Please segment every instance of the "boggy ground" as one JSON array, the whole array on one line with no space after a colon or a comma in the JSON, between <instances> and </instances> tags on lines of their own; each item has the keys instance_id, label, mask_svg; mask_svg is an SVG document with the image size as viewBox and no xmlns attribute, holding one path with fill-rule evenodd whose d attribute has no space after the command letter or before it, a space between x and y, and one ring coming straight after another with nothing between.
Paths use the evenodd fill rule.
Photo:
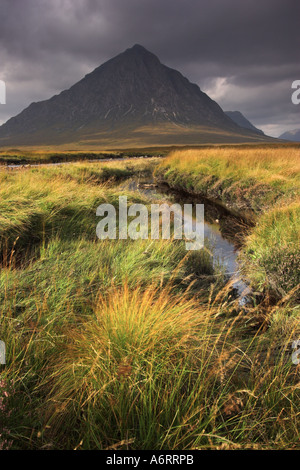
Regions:
<instances>
[{"instance_id":1,"label":"boggy ground","mask_svg":"<svg viewBox=\"0 0 300 470\"><path fill-rule=\"evenodd\" d=\"M257 223L246 240L241 257L244 267L244 273L258 291L267 292L277 300L292 294L299 301L300 265L300 252L299 248L300 232L300 147L271 146L247 147L233 147L175 151L158 166L155 173L158 180L166 182L173 188L179 188L196 195L203 196L222 204L240 215Z\"/></svg>"},{"instance_id":2,"label":"boggy ground","mask_svg":"<svg viewBox=\"0 0 300 470\"><path fill-rule=\"evenodd\" d=\"M214 271L208 248L198 252L186 252L184 241L152 240L97 240L95 208L104 201L117 205L119 195L124 194L118 183L131 176L143 176L151 174L158 160L144 162L80 163L58 167L34 168L0 172L0 229L1 251L0 294L0 337L7 345L7 366L1 366L0 397L1 429L0 444L1 448L24 449L266 449L299 448L299 367L291 361L291 342L299 337L299 308L287 297L272 305L254 306L246 311L240 307L222 273ZM145 195L125 191L130 202L151 203Z\"/></svg>"}]
</instances>

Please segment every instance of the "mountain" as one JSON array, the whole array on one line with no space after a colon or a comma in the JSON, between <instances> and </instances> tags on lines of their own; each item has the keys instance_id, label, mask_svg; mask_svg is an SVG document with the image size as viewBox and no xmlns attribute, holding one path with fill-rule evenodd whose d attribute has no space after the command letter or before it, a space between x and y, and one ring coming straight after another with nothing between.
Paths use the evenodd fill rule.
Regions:
<instances>
[{"instance_id":1,"label":"mountain","mask_svg":"<svg viewBox=\"0 0 300 470\"><path fill-rule=\"evenodd\" d=\"M279 139L282 139L296 142L300 142L300 129L295 129L293 130L284 132L284 133L279 136Z\"/></svg>"},{"instance_id":2,"label":"mountain","mask_svg":"<svg viewBox=\"0 0 300 470\"><path fill-rule=\"evenodd\" d=\"M17 116L10 119L0 127L0 146L23 145L54 145L74 143L83 146L101 145L108 147L118 147L134 145L195 144L206 142L233 142L258 140L258 135L251 130L242 129L227 116L216 102L211 99L196 85L191 83L181 73L162 64L156 56L140 45L136 45L98 67L69 89L47 100L31 104Z\"/></svg>"},{"instance_id":3,"label":"mountain","mask_svg":"<svg viewBox=\"0 0 300 470\"><path fill-rule=\"evenodd\" d=\"M256 133L261 135L265 135L263 131L255 127L241 112L237 111L225 111L225 114L229 117L239 126L243 128L251 130Z\"/></svg>"}]
</instances>

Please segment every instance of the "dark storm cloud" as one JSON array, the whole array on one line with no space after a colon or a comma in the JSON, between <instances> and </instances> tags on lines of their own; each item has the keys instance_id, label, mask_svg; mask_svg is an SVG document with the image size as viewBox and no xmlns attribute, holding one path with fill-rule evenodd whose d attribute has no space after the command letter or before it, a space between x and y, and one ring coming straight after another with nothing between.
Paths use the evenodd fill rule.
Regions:
<instances>
[{"instance_id":1,"label":"dark storm cloud","mask_svg":"<svg viewBox=\"0 0 300 470\"><path fill-rule=\"evenodd\" d=\"M196 83L225 109L240 110L257 125L273 135L292 127L300 127L300 107L291 103L291 82L300 78L299 52L300 48L300 0L89 0L1 0L0 57L0 79L5 80L7 85L7 105L0 105L0 121L4 121L21 110L31 102L47 98L74 83L101 63L136 43L140 43L160 57L162 62L179 70L192 81Z\"/></svg>"}]
</instances>

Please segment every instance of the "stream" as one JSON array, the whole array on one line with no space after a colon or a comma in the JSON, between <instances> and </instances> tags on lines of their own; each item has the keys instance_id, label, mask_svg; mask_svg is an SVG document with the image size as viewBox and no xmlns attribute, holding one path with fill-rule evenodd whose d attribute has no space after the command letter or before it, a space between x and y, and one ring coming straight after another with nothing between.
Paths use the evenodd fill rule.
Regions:
<instances>
[{"instance_id":1,"label":"stream","mask_svg":"<svg viewBox=\"0 0 300 470\"><path fill-rule=\"evenodd\" d=\"M174 203L185 204L204 204L204 237L212 247L213 261L214 266L222 266L226 274L237 294L241 306L247 304L252 291L245 281L242 279L239 266L238 259L240 245L237 233L245 231L245 224L235 216L231 214L226 210L209 201L194 197L171 189L166 184L158 184L153 180L133 178L120 185L120 189L139 192L153 199L153 202L166 203L170 205ZM192 228L195 228L195 220ZM183 217L183 224L185 220Z\"/></svg>"},{"instance_id":2,"label":"stream","mask_svg":"<svg viewBox=\"0 0 300 470\"><path fill-rule=\"evenodd\" d=\"M139 192L151 198L156 202L172 204L175 203L184 204L204 204L204 215L205 219L204 228L204 236L212 250L214 266L222 266L226 274L238 296L240 305L246 305L251 298L252 291L246 282L242 278L238 261L239 249L241 246L241 239L243 235L249 227L244 221L235 214L232 214L229 210L199 196L193 196L188 194L183 191L172 190L167 184L157 184L154 179L145 179L136 177L128 180L120 185L120 189ZM64 165L75 162L67 162L49 163L25 165L19 165L9 164L4 167L12 170L27 167L54 166ZM106 158L94 162L125 161L135 159L150 158L147 156L125 157ZM192 227L195 228L195 220Z\"/></svg>"}]
</instances>

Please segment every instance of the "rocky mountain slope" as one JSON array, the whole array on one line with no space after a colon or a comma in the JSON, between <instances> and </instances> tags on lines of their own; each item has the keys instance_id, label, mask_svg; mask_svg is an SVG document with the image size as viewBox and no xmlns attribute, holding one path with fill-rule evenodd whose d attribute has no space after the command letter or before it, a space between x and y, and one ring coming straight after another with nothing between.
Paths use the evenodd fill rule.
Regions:
<instances>
[{"instance_id":1,"label":"rocky mountain slope","mask_svg":"<svg viewBox=\"0 0 300 470\"><path fill-rule=\"evenodd\" d=\"M218 104L201 91L197 85L193 84L179 72L162 64L156 56L140 45L136 45L98 67L73 86L48 100L31 104L17 116L12 118L0 127L0 146L15 145L52 145L75 142L84 145L106 145L157 144L174 144L178 143L191 144L204 142L249 141L257 140L257 133L251 129L242 128L226 115Z\"/></svg>"},{"instance_id":2,"label":"rocky mountain slope","mask_svg":"<svg viewBox=\"0 0 300 470\"><path fill-rule=\"evenodd\" d=\"M256 133L261 135L265 135L263 131L255 127L241 112L237 111L225 111L225 114L229 117L239 126L243 128L251 130Z\"/></svg>"},{"instance_id":3,"label":"rocky mountain slope","mask_svg":"<svg viewBox=\"0 0 300 470\"><path fill-rule=\"evenodd\" d=\"M295 129L293 130L284 132L284 133L280 135L279 139L282 139L296 142L300 142L300 129Z\"/></svg>"}]
</instances>

